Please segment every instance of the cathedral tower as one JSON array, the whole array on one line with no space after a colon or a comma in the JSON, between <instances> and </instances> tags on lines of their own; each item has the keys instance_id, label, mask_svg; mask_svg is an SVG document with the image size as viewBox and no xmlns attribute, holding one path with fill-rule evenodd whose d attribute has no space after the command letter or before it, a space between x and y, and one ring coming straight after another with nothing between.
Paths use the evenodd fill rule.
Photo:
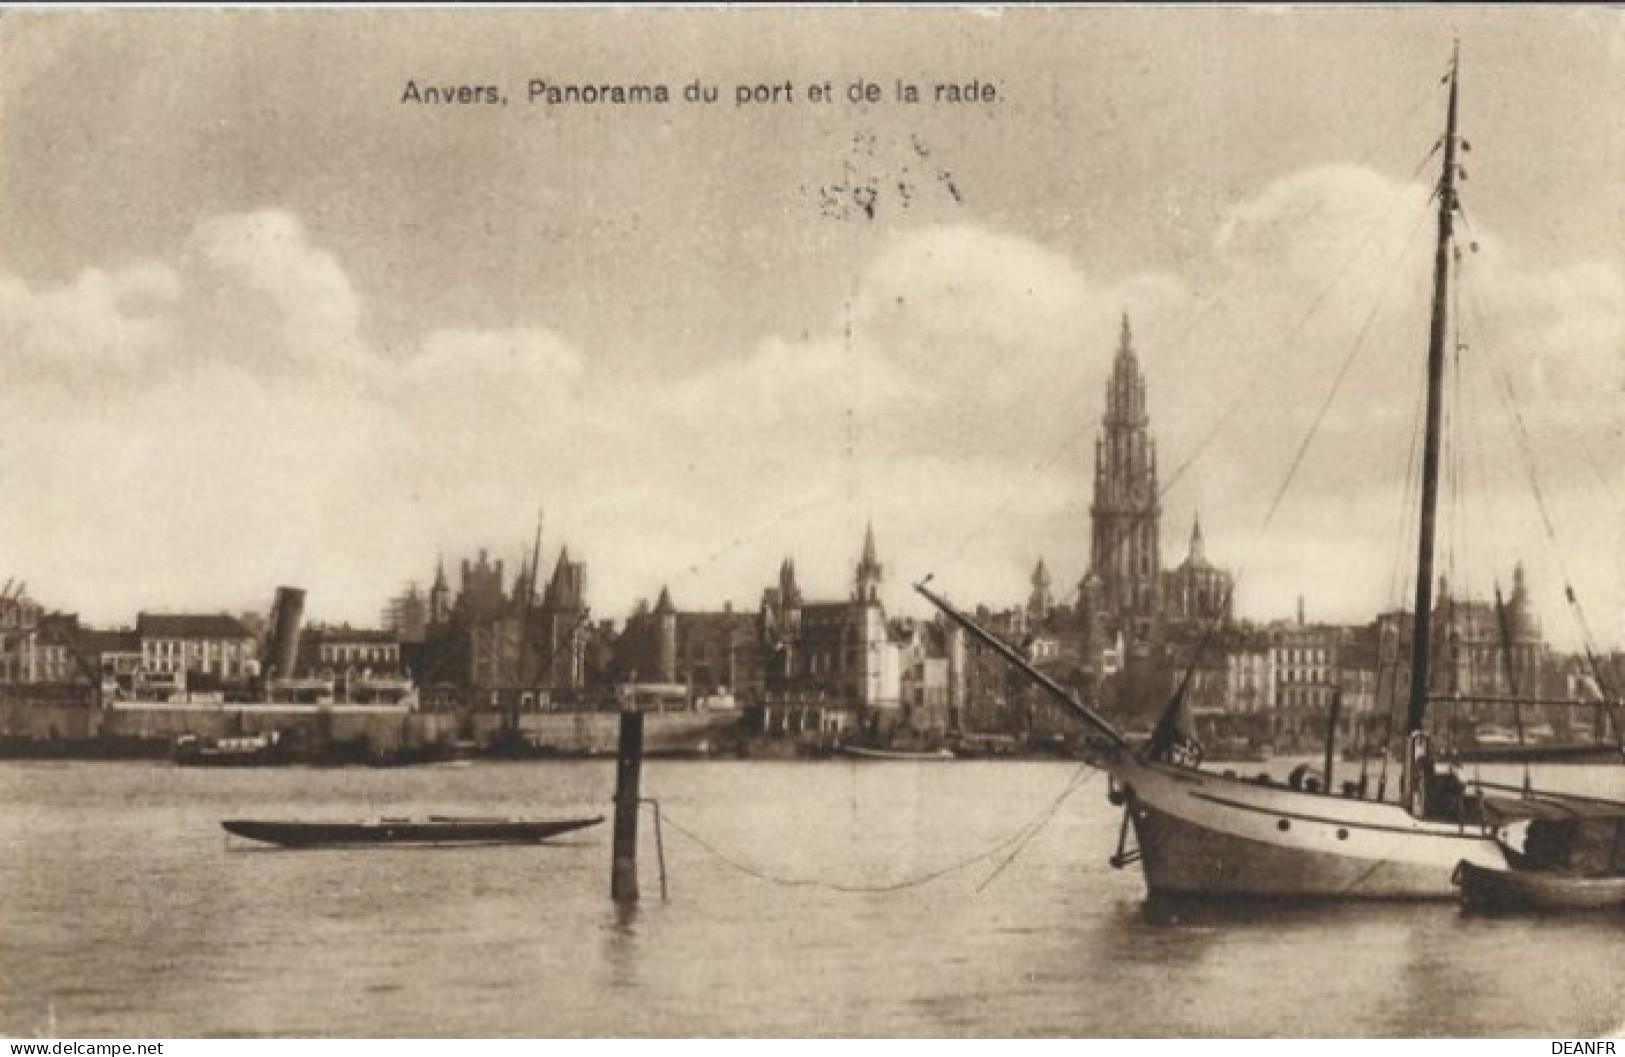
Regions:
<instances>
[{"instance_id":1,"label":"cathedral tower","mask_svg":"<svg viewBox=\"0 0 1625 1057\"><path fill-rule=\"evenodd\" d=\"M1091 507L1092 541L1089 574L1097 579L1097 603L1103 616L1115 619L1129 642L1147 642L1160 609L1160 508L1154 444L1150 436L1145 385L1134 349L1128 318L1125 312L1106 397L1106 410L1097 440L1094 494Z\"/></svg>"}]
</instances>

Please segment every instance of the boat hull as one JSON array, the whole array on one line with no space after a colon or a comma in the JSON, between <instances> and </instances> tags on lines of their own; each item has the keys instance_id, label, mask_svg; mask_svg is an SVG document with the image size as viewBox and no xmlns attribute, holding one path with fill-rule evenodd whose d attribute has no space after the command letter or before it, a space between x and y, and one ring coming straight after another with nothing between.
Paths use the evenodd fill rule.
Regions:
<instances>
[{"instance_id":1,"label":"boat hull","mask_svg":"<svg viewBox=\"0 0 1625 1057\"><path fill-rule=\"evenodd\" d=\"M1487 869L1466 860L1459 864L1455 876L1464 905L1486 910L1601 910L1625 908L1625 876L1580 877L1547 871L1520 869Z\"/></svg>"},{"instance_id":2,"label":"boat hull","mask_svg":"<svg viewBox=\"0 0 1625 1057\"><path fill-rule=\"evenodd\" d=\"M1114 778L1122 788L1138 842L1147 886L1153 895L1212 896L1289 899L1446 900L1456 898L1451 876L1462 860L1490 868L1505 868L1506 858L1494 835L1486 828L1418 820L1396 804L1325 795L1254 783L1181 767L1130 759L1113 768Z\"/></svg>"},{"instance_id":3,"label":"boat hull","mask_svg":"<svg viewBox=\"0 0 1625 1057\"><path fill-rule=\"evenodd\" d=\"M878 761L907 762L931 762L952 760L956 758L952 750L946 748L926 751L886 750L853 745L846 745L841 747L842 754L855 759Z\"/></svg>"},{"instance_id":4,"label":"boat hull","mask_svg":"<svg viewBox=\"0 0 1625 1057\"><path fill-rule=\"evenodd\" d=\"M274 750L264 751L223 751L206 749L174 754L174 760L177 765L191 767L266 767L291 765L295 761L286 754Z\"/></svg>"},{"instance_id":5,"label":"boat hull","mask_svg":"<svg viewBox=\"0 0 1625 1057\"><path fill-rule=\"evenodd\" d=\"M434 817L425 820L383 819L360 822L313 822L234 819L222 821L222 827L234 835L291 848L398 845L509 844L535 843L603 822L601 817L541 820Z\"/></svg>"}]
</instances>

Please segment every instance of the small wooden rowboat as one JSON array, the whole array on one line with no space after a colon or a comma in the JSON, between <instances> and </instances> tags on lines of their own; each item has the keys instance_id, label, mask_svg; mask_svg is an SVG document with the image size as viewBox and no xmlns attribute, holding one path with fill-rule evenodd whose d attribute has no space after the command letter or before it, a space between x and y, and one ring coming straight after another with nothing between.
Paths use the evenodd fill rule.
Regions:
<instances>
[{"instance_id":1,"label":"small wooden rowboat","mask_svg":"<svg viewBox=\"0 0 1625 1057\"><path fill-rule=\"evenodd\" d=\"M600 824L603 817L538 820L444 816L430 816L424 819L388 818L356 822L329 822L233 819L222 821L223 829L238 836L292 848L390 845L512 844L541 842L558 835Z\"/></svg>"},{"instance_id":2,"label":"small wooden rowboat","mask_svg":"<svg viewBox=\"0 0 1625 1057\"><path fill-rule=\"evenodd\" d=\"M1506 868L1487 868L1463 860L1457 865L1452 880L1459 887L1463 904L1482 909L1592 910L1625 908L1625 876L1614 874L1589 876L1560 871L1512 867Z\"/></svg>"}]
</instances>

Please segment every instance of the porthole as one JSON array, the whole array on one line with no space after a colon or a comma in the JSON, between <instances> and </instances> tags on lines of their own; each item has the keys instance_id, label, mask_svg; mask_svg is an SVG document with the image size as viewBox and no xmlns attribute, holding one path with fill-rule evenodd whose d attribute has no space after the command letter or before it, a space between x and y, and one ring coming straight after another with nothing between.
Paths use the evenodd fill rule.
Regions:
<instances>
[{"instance_id":1,"label":"porthole","mask_svg":"<svg viewBox=\"0 0 1625 1057\"><path fill-rule=\"evenodd\" d=\"M1348 831L1344 828L1339 828L1336 835L1339 840L1346 840L1348 837Z\"/></svg>"},{"instance_id":2,"label":"porthole","mask_svg":"<svg viewBox=\"0 0 1625 1057\"><path fill-rule=\"evenodd\" d=\"M1277 826L1280 831L1287 831L1290 827L1290 819L1283 818L1278 820Z\"/></svg>"}]
</instances>

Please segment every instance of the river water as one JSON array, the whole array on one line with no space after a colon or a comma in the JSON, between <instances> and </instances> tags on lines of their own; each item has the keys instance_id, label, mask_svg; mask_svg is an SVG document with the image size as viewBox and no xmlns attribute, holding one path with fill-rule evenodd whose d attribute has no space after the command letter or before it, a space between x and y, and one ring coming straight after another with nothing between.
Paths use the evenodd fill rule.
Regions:
<instances>
[{"instance_id":1,"label":"river water","mask_svg":"<svg viewBox=\"0 0 1625 1057\"><path fill-rule=\"evenodd\" d=\"M644 792L662 803L670 901L661 901L651 819L643 820L641 905L621 912L609 902L609 823L544 847L279 851L225 837L218 820L240 816L336 819L435 813L546 815L609 812L613 763L585 761L391 769L190 770L157 763L0 763L0 1033L60 1036L1309 1036L1583 1036L1620 1030L1625 917L1479 917L1446 904L1198 909L1147 905L1139 872L1108 867L1120 815L1105 803L1102 777L1070 763L652 762L645 766ZM1570 768L1565 778L1599 778L1619 793L1617 780Z\"/></svg>"}]
</instances>

